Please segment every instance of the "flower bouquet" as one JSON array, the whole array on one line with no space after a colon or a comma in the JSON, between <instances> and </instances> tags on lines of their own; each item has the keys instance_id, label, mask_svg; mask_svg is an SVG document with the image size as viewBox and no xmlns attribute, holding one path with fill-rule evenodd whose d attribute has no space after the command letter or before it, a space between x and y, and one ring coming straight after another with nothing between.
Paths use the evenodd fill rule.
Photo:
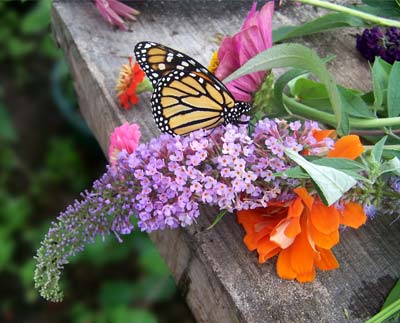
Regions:
<instances>
[{"instance_id":1,"label":"flower bouquet","mask_svg":"<svg viewBox=\"0 0 400 323\"><path fill-rule=\"evenodd\" d=\"M97 237L113 233L120 242L124 235L133 233L134 225L140 230L148 232L196 225L202 203L220 209L213 226L226 214L234 212L245 231L244 244L251 251L256 251L260 264L277 255L277 275L284 279L295 279L300 282L312 282L316 274L316 269L327 270L338 268L339 264L331 249L338 244L341 228L346 226L357 229L383 207L389 212L398 204L400 163L398 158L399 100L393 90L399 72L398 63L391 65L382 59L376 59L373 66L374 90L370 95L337 85L315 52L299 44L273 44L272 29L273 2L268 2L258 12L254 4L238 33L222 40L207 69L185 54L152 42L138 43L135 52L136 63L132 59L122 70L117 86L117 95L121 106L127 109L137 102L139 91L151 90L153 114L158 127L165 133L147 143L140 143L140 128L134 124L125 124L115 129L110 140L109 165L105 174L53 223L37 254L36 285L45 298L55 301L62 299L59 283L61 271L69 259ZM274 81L271 68L292 67ZM312 72L319 81L309 77Z\"/></svg>"}]
</instances>

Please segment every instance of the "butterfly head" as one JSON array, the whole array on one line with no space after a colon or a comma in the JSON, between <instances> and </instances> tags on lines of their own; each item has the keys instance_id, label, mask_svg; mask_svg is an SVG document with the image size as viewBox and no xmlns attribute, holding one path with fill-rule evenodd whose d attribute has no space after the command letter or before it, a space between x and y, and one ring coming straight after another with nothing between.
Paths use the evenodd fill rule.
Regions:
<instances>
[{"instance_id":1,"label":"butterfly head","mask_svg":"<svg viewBox=\"0 0 400 323\"><path fill-rule=\"evenodd\" d=\"M240 119L243 114L245 114L250 111L253 107L250 103L244 102L242 102L238 101L240 102L235 102L235 106L226 114L225 119L225 124L229 124L230 123L235 124L239 123Z\"/></svg>"}]
</instances>

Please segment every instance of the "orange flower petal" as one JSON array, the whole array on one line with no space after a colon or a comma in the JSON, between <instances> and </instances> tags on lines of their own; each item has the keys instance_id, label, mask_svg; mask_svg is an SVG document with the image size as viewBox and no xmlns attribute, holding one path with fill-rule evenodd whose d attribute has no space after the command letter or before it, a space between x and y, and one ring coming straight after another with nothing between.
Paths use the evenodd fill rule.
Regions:
<instances>
[{"instance_id":1,"label":"orange flower petal","mask_svg":"<svg viewBox=\"0 0 400 323\"><path fill-rule=\"evenodd\" d=\"M292 269L291 264L291 252L290 247L289 249L285 249L280 252L278 257L277 264L277 272L278 276L284 279L293 279L297 276L296 272Z\"/></svg>"},{"instance_id":2,"label":"orange flower petal","mask_svg":"<svg viewBox=\"0 0 400 323\"><path fill-rule=\"evenodd\" d=\"M303 212L304 208L303 204L301 200L302 199L295 199L290 205L288 210L288 214L287 218L291 220L289 224L286 228L284 232L285 235L290 238L295 236L301 232L300 221L300 217Z\"/></svg>"},{"instance_id":3,"label":"orange flower petal","mask_svg":"<svg viewBox=\"0 0 400 323\"><path fill-rule=\"evenodd\" d=\"M274 242L278 245L283 249L285 249L290 246L293 242L294 241L294 237L288 237L285 233L286 229L287 229L291 222L291 220L289 219L283 219L272 231L270 235L270 240Z\"/></svg>"},{"instance_id":4,"label":"orange flower petal","mask_svg":"<svg viewBox=\"0 0 400 323\"><path fill-rule=\"evenodd\" d=\"M299 188L294 189L295 193L300 197L305 205L311 210L314 202L314 198L310 195L308 193L306 189L301 187Z\"/></svg>"},{"instance_id":5,"label":"orange flower petal","mask_svg":"<svg viewBox=\"0 0 400 323\"><path fill-rule=\"evenodd\" d=\"M315 258L315 263L317 267L321 270L331 270L339 268L339 264L333 253L329 250L323 249L318 249L319 253L318 257Z\"/></svg>"},{"instance_id":6,"label":"orange flower petal","mask_svg":"<svg viewBox=\"0 0 400 323\"><path fill-rule=\"evenodd\" d=\"M297 274L296 280L301 283L310 282L311 282L315 279L316 273L314 266L310 271L306 272L304 272Z\"/></svg>"},{"instance_id":7,"label":"orange flower petal","mask_svg":"<svg viewBox=\"0 0 400 323\"><path fill-rule=\"evenodd\" d=\"M311 211L310 216L311 222L315 229L323 233L328 234L338 229L339 225L339 212L335 209L334 205L328 207L323 204L318 200L314 205Z\"/></svg>"},{"instance_id":8,"label":"orange flower petal","mask_svg":"<svg viewBox=\"0 0 400 323\"><path fill-rule=\"evenodd\" d=\"M341 213L340 220L340 224L342 224L356 229L366 222L367 218L363 208L360 204L352 202L351 202L347 204L346 204L344 209Z\"/></svg>"},{"instance_id":9,"label":"orange flower petal","mask_svg":"<svg viewBox=\"0 0 400 323\"><path fill-rule=\"evenodd\" d=\"M264 263L265 261L279 253L282 249L276 244L274 242L270 241L268 236L265 237L259 240L258 244L257 251L259 255L259 263Z\"/></svg>"},{"instance_id":10,"label":"orange flower petal","mask_svg":"<svg viewBox=\"0 0 400 323\"><path fill-rule=\"evenodd\" d=\"M254 213L253 210L244 210L242 211L237 211L237 220L244 228L246 232L250 232L254 231L254 225L261 220L257 217L260 215Z\"/></svg>"},{"instance_id":11,"label":"orange flower petal","mask_svg":"<svg viewBox=\"0 0 400 323\"><path fill-rule=\"evenodd\" d=\"M364 152L364 148L360 141L359 137L356 135L348 135L339 139L335 144L332 150L328 151L327 157L338 157L351 159L353 160L360 156Z\"/></svg>"},{"instance_id":12,"label":"orange flower petal","mask_svg":"<svg viewBox=\"0 0 400 323\"><path fill-rule=\"evenodd\" d=\"M292 238L296 236L301 232L301 228L299 218L295 219L291 219L289 223L289 224L284 231L284 233L288 238Z\"/></svg>"},{"instance_id":13,"label":"orange flower petal","mask_svg":"<svg viewBox=\"0 0 400 323\"><path fill-rule=\"evenodd\" d=\"M300 218L301 215L304 209L303 203L302 203L301 199L296 198L290 205L288 211L288 218Z\"/></svg>"},{"instance_id":14,"label":"orange flower petal","mask_svg":"<svg viewBox=\"0 0 400 323\"><path fill-rule=\"evenodd\" d=\"M328 137L333 138L337 137L336 136L336 131L334 130L313 130L312 134L314 138L318 141L322 141L324 139Z\"/></svg>"},{"instance_id":15,"label":"orange flower petal","mask_svg":"<svg viewBox=\"0 0 400 323\"><path fill-rule=\"evenodd\" d=\"M282 217L271 217L265 215L269 208L257 208L259 209L237 211L237 219L240 224L245 228L246 234L243 240L248 249L251 251L255 250L257 247L258 241L270 233L277 224L281 221Z\"/></svg>"},{"instance_id":16,"label":"orange flower petal","mask_svg":"<svg viewBox=\"0 0 400 323\"><path fill-rule=\"evenodd\" d=\"M256 250L257 246L257 242L258 242L255 238L254 240L254 236L249 234L246 234L243 239L244 244L245 244L249 251L252 251Z\"/></svg>"},{"instance_id":17,"label":"orange flower petal","mask_svg":"<svg viewBox=\"0 0 400 323\"><path fill-rule=\"evenodd\" d=\"M302 217L301 222L302 232L298 235L292 245L287 249L290 249L290 261L292 270L297 273L296 279L302 282L309 281L313 280L315 276L314 261L314 257L315 253L311 247L308 241L307 236L306 217Z\"/></svg>"},{"instance_id":18,"label":"orange flower petal","mask_svg":"<svg viewBox=\"0 0 400 323\"><path fill-rule=\"evenodd\" d=\"M311 237L313 241L317 246L325 249L329 249L336 245L339 241L339 232L338 230L334 230L333 232L326 234L321 232L316 229L312 223L311 222L309 228L311 235Z\"/></svg>"}]
</instances>

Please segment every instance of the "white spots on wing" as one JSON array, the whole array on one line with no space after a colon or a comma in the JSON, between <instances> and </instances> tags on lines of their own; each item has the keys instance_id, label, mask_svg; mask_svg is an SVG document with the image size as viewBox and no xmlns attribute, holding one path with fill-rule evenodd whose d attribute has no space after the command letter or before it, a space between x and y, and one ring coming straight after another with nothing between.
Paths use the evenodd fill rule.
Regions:
<instances>
[{"instance_id":1,"label":"white spots on wing","mask_svg":"<svg viewBox=\"0 0 400 323\"><path fill-rule=\"evenodd\" d=\"M189 66L189 63L185 61L182 61L181 65L187 67Z\"/></svg>"},{"instance_id":2,"label":"white spots on wing","mask_svg":"<svg viewBox=\"0 0 400 323\"><path fill-rule=\"evenodd\" d=\"M163 69L164 71L166 67L164 63L160 63L158 66L159 70L163 71Z\"/></svg>"}]
</instances>

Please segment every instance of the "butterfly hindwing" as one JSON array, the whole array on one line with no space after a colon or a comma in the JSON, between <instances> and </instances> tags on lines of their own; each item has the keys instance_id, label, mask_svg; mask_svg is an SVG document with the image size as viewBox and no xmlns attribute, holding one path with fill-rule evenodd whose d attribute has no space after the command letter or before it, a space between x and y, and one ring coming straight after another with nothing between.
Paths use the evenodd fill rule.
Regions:
<instances>
[{"instance_id":1,"label":"butterfly hindwing","mask_svg":"<svg viewBox=\"0 0 400 323\"><path fill-rule=\"evenodd\" d=\"M183 135L199 129L211 129L225 122L225 116L235 105L234 99L229 92L223 89L206 74L194 71L174 71L162 78L157 85L154 91L152 98L153 115L157 124L161 131L173 134Z\"/></svg>"}]
</instances>

